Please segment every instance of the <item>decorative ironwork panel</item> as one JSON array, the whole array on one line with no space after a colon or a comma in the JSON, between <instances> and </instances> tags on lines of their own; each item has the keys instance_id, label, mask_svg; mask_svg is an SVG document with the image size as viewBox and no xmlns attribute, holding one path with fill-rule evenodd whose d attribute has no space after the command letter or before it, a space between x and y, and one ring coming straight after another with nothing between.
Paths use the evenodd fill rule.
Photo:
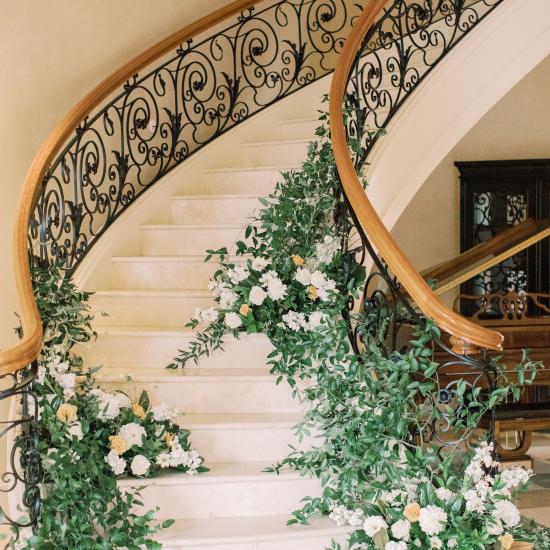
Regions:
<instances>
[{"instance_id":1,"label":"decorative ironwork panel","mask_svg":"<svg viewBox=\"0 0 550 550\"><path fill-rule=\"evenodd\" d=\"M30 249L44 262L62 258L68 273L72 272L98 238L135 199L171 170L214 139L254 114L332 71L345 39L365 0L351 3L344 0L283 0L271 3L265 10L247 9L230 26L199 42L188 41L146 74L135 75L112 100L82 122L64 149L54 161L45 177L30 229Z\"/></svg>"}]
</instances>

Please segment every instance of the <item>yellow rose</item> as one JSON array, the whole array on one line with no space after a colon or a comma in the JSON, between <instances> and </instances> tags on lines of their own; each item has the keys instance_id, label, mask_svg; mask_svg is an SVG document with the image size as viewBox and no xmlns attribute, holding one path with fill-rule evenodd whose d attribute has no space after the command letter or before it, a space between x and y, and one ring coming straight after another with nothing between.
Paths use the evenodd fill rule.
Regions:
<instances>
[{"instance_id":1,"label":"yellow rose","mask_svg":"<svg viewBox=\"0 0 550 550\"><path fill-rule=\"evenodd\" d=\"M118 455L122 455L128 448L127 440L123 437L118 435L114 435L109 437L111 449L115 451Z\"/></svg>"},{"instance_id":2,"label":"yellow rose","mask_svg":"<svg viewBox=\"0 0 550 550\"><path fill-rule=\"evenodd\" d=\"M297 255L292 255L291 257L294 264L294 265L299 266L303 265L305 261L301 256Z\"/></svg>"},{"instance_id":3,"label":"yellow rose","mask_svg":"<svg viewBox=\"0 0 550 550\"><path fill-rule=\"evenodd\" d=\"M420 506L416 501L407 505L404 510L404 517L412 523L418 522L420 515Z\"/></svg>"},{"instance_id":4,"label":"yellow rose","mask_svg":"<svg viewBox=\"0 0 550 550\"><path fill-rule=\"evenodd\" d=\"M77 417L77 406L67 403L63 403L58 409L56 415L59 420L67 424L70 424L76 421Z\"/></svg>"},{"instance_id":5,"label":"yellow rose","mask_svg":"<svg viewBox=\"0 0 550 550\"><path fill-rule=\"evenodd\" d=\"M132 408L133 413L139 418L142 419L145 417L145 412L142 406L137 403L133 403Z\"/></svg>"},{"instance_id":6,"label":"yellow rose","mask_svg":"<svg viewBox=\"0 0 550 550\"><path fill-rule=\"evenodd\" d=\"M172 433L168 432L164 435L164 440L169 447L174 439L174 435Z\"/></svg>"},{"instance_id":7,"label":"yellow rose","mask_svg":"<svg viewBox=\"0 0 550 550\"><path fill-rule=\"evenodd\" d=\"M243 303L240 308L239 311L240 314L245 316L249 313L250 309L249 305L245 303Z\"/></svg>"},{"instance_id":8,"label":"yellow rose","mask_svg":"<svg viewBox=\"0 0 550 550\"><path fill-rule=\"evenodd\" d=\"M308 294L309 298L313 301L317 300L318 297L317 292L317 288L314 286L309 286L307 289Z\"/></svg>"},{"instance_id":9,"label":"yellow rose","mask_svg":"<svg viewBox=\"0 0 550 550\"><path fill-rule=\"evenodd\" d=\"M506 533L499 538L500 546L501 550L509 550L511 549L514 542L514 538L510 533Z\"/></svg>"}]
</instances>

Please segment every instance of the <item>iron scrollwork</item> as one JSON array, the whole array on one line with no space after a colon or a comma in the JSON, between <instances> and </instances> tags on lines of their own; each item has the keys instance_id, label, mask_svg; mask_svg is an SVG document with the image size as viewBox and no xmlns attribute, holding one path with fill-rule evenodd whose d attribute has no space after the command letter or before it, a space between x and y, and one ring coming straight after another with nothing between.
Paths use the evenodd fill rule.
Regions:
<instances>
[{"instance_id":1,"label":"iron scrollwork","mask_svg":"<svg viewBox=\"0 0 550 550\"><path fill-rule=\"evenodd\" d=\"M368 162L369 154L391 119L429 73L459 41L503 0L417 0L395 0L365 37L349 76L345 104L348 145L358 175ZM354 323L349 312L344 312L349 320L350 338L353 348L358 351L366 337L377 338L379 348L386 357L405 350L415 327L422 327L425 321L384 262L382 254L375 250L342 193L335 217L343 237L344 250L351 259L349 265L365 265L368 273L360 306L350 302L350 308L361 311L361 327ZM484 407L485 396L497 388L498 370L490 356L483 349L474 354L458 352L446 339L436 337L433 342L434 356L438 364L438 390L432 396L429 408L432 412L426 420L426 428L421 437L437 445L441 454L455 447L460 442L466 442L463 430L455 431L461 417ZM494 407L483 419L489 441L494 439L495 412ZM469 402L465 402L464 395L469 395Z\"/></svg>"},{"instance_id":2,"label":"iron scrollwork","mask_svg":"<svg viewBox=\"0 0 550 550\"><path fill-rule=\"evenodd\" d=\"M250 8L242 12L230 26L200 41L189 40L145 74L134 75L114 98L84 120L50 167L45 177L30 227L29 244L33 255L47 262L62 259L68 274L72 272L101 235L134 200L170 171L217 137L263 109L331 72L353 22L360 12L365 0L351 3L344 0L282 0L273 2L261 10Z\"/></svg>"}]
</instances>

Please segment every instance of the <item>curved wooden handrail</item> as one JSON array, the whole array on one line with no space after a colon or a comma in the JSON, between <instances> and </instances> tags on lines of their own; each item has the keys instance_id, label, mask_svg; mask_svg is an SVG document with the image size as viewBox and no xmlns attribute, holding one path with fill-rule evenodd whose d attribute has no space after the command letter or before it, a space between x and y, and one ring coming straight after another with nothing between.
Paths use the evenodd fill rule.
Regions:
<instances>
[{"instance_id":1,"label":"curved wooden handrail","mask_svg":"<svg viewBox=\"0 0 550 550\"><path fill-rule=\"evenodd\" d=\"M502 349L503 336L497 332L475 324L454 312L443 303L435 294L398 246L374 209L363 188L355 170L348 148L343 120L343 110L344 98L349 76L364 38L388 0L374 0L363 12L353 27L347 39L334 72L330 93L329 107L331 138L336 163L344 191L362 227L372 243L379 251L391 270L423 313L434 321L441 329L457 339L480 348L498 350Z\"/></svg>"},{"instance_id":2,"label":"curved wooden handrail","mask_svg":"<svg viewBox=\"0 0 550 550\"><path fill-rule=\"evenodd\" d=\"M68 113L46 139L34 159L24 181L16 215L14 249L15 272L23 337L17 345L0 352L0 375L14 372L27 366L37 358L41 346L42 324L35 301L30 271L27 237L29 222L45 174L49 166L66 141L86 117L118 88L141 70L186 41L197 36L232 16L264 0L236 0L178 31L141 53L101 82Z\"/></svg>"}]
</instances>

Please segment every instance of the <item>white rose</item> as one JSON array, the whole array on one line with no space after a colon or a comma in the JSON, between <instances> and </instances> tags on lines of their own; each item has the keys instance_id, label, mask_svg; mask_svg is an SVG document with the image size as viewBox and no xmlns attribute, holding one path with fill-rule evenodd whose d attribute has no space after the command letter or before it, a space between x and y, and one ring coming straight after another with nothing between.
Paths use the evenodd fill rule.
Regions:
<instances>
[{"instance_id":1,"label":"white rose","mask_svg":"<svg viewBox=\"0 0 550 550\"><path fill-rule=\"evenodd\" d=\"M271 261L267 259L259 257L256 257L252 260L251 265L252 269L256 271L261 271L271 263Z\"/></svg>"},{"instance_id":2,"label":"white rose","mask_svg":"<svg viewBox=\"0 0 550 550\"><path fill-rule=\"evenodd\" d=\"M311 274L310 283L311 285L316 287L318 289L323 289L325 285L327 280L325 276L321 271L317 270Z\"/></svg>"},{"instance_id":3,"label":"white rose","mask_svg":"<svg viewBox=\"0 0 550 550\"><path fill-rule=\"evenodd\" d=\"M495 510L492 512L493 516L504 523L507 527L511 528L516 526L520 521L520 514L517 507L509 500L501 500L494 503Z\"/></svg>"},{"instance_id":4,"label":"white rose","mask_svg":"<svg viewBox=\"0 0 550 550\"><path fill-rule=\"evenodd\" d=\"M133 475L137 476L141 476L146 475L148 471L150 466L150 461L143 455L137 455L132 459L131 466L131 470Z\"/></svg>"},{"instance_id":5,"label":"white rose","mask_svg":"<svg viewBox=\"0 0 550 550\"><path fill-rule=\"evenodd\" d=\"M249 300L252 304L257 306L261 305L267 296L267 294L261 287L257 286L253 286L250 291Z\"/></svg>"},{"instance_id":6,"label":"white rose","mask_svg":"<svg viewBox=\"0 0 550 550\"><path fill-rule=\"evenodd\" d=\"M310 271L306 268L298 268L296 272L295 279L300 283L305 286L309 286L311 283L311 279L312 275Z\"/></svg>"},{"instance_id":7,"label":"white rose","mask_svg":"<svg viewBox=\"0 0 550 550\"><path fill-rule=\"evenodd\" d=\"M236 313L234 312L230 312L224 315L224 322L229 328L234 329L235 329L239 328L242 324L242 322L240 316Z\"/></svg>"},{"instance_id":8,"label":"white rose","mask_svg":"<svg viewBox=\"0 0 550 550\"><path fill-rule=\"evenodd\" d=\"M118 403L119 407L122 408L129 408L132 406L132 402L129 397L125 394L121 392L115 392L113 395Z\"/></svg>"},{"instance_id":9,"label":"white rose","mask_svg":"<svg viewBox=\"0 0 550 550\"><path fill-rule=\"evenodd\" d=\"M83 433L82 426L80 422L74 422L67 430L67 432L70 437L74 436L80 441L83 437Z\"/></svg>"},{"instance_id":10,"label":"white rose","mask_svg":"<svg viewBox=\"0 0 550 550\"><path fill-rule=\"evenodd\" d=\"M143 443L142 439L146 434L146 430L141 426L135 422L131 422L124 425L119 429L118 435L124 438L127 441L129 449L130 448L135 445L141 447Z\"/></svg>"},{"instance_id":11,"label":"white rose","mask_svg":"<svg viewBox=\"0 0 550 550\"><path fill-rule=\"evenodd\" d=\"M392 541L389 542L384 545L384 550L407 550L407 545L405 542L401 541L398 542Z\"/></svg>"},{"instance_id":12,"label":"white rose","mask_svg":"<svg viewBox=\"0 0 550 550\"><path fill-rule=\"evenodd\" d=\"M310 329L314 329L318 327L326 321L327 316L324 312L316 311L309 315L309 327Z\"/></svg>"},{"instance_id":13,"label":"white rose","mask_svg":"<svg viewBox=\"0 0 550 550\"><path fill-rule=\"evenodd\" d=\"M421 508L419 516L419 524L421 529L428 535L436 535L440 533L445 529L444 525L447 520L447 513L440 507L432 505L429 505L424 508Z\"/></svg>"},{"instance_id":14,"label":"white rose","mask_svg":"<svg viewBox=\"0 0 550 550\"><path fill-rule=\"evenodd\" d=\"M372 538L380 531L388 528L387 524L382 516L368 516L363 523L363 529L368 536Z\"/></svg>"},{"instance_id":15,"label":"white rose","mask_svg":"<svg viewBox=\"0 0 550 550\"><path fill-rule=\"evenodd\" d=\"M105 458L105 460L109 465L113 471L114 475L120 475L125 472L126 465L126 461L121 457L112 449Z\"/></svg>"},{"instance_id":16,"label":"white rose","mask_svg":"<svg viewBox=\"0 0 550 550\"><path fill-rule=\"evenodd\" d=\"M406 520L399 520L394 523L391 528L392 535L397 539L401 539L408 542L410 534L410 529L411 525L409 521L405 519Z\"/></svg>"}]
</instances>

